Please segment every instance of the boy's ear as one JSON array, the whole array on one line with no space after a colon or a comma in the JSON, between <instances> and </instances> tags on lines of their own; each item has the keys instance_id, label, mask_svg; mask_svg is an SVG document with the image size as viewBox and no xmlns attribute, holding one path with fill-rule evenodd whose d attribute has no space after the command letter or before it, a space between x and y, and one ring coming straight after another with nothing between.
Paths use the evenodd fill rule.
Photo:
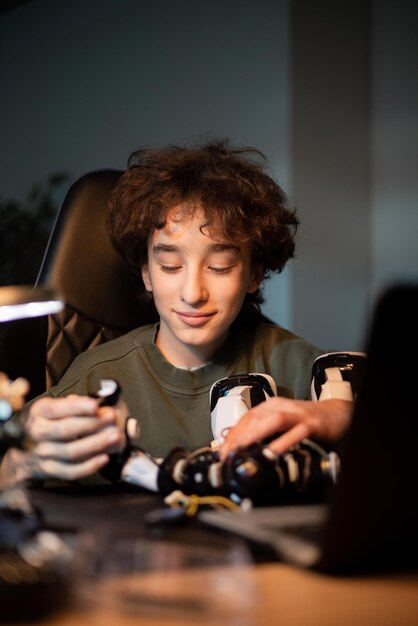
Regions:
<instances>
[{"instance_id":1,"label":"boy's ear","mask_svg":"<svg viewBox=\"0 0 418 626\"><path fill-rule=\"evenodd\" d=\"M152 292L152 286L148 269L148 265L143 265L141 269L141 273L144 284L147 292Z\"/></svg>"},{"instance_id":2,"label":"boy's ear","mask_svg":"<svg viewBox=\"0 0 418 626\"><path fill-rule=\"evenodd\" d=\"M259 287L263 279L264 273L264 267L262 264L258 264L252 268L252 272L247 290L247 293L252 293L256 292Z\"/></svg>"}]
</instances>

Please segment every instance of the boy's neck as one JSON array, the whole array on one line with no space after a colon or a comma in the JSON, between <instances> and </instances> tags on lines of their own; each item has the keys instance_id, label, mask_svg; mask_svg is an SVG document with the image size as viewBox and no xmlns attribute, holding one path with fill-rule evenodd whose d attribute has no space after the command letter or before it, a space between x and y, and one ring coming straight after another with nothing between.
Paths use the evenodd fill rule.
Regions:
<instances>
[{"instance_id":1,"label":"boy's neck","mask_svg":"<svg viewBox=\"0 0 418 626\"><path fill-rule=\"evenodd\" d=\"M216 345L205 348L205 346L194 346L178 343L174 345L169 342L165 342L161 335L161 330L158 328L155 340L155 344L168 362L175 367L192 370L203 366L210 362L214 356L226 341L228 334L227 332L224 337L220 338Z\"/></svg>"}]
</instances>

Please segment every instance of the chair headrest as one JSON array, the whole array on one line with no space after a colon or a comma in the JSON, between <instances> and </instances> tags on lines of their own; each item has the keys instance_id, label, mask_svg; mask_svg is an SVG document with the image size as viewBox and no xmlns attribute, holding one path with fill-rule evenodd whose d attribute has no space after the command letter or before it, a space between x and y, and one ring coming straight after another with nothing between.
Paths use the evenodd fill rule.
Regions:
<instances>
[{"instance_id":1,"label":"chair headrest","mask_svg":"<svg viewBox=\"0 0 418 626\"><path fill-rule=\"evenodd\" d=\"M134 275L113 248L104 227L104 219L110 193L123 172L119 170L99 170L85 175L76 181L71 187L63 203L55 223L37 282L60 290L67 304L76 310L106 326L127 330L156 320L156 313L153 303L147 304L138 300L138 296L144 292L144 286L140 277Z\"/></svg>"}]
</instances>

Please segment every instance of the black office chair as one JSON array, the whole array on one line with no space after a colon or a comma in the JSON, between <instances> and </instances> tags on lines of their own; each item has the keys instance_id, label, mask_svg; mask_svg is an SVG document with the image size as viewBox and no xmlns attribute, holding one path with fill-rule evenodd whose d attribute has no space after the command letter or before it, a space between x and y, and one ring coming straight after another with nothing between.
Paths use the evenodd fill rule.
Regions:
<instances>
[{"instance_id":1,"label":"black office chair","mask_svg":"<svg viewBox=\"0 0 418 626\"><path fill-rule=\"evenodd\" d=\"M65 300L66 306L60 313L43 318L14 322L2 329L0 344L0 371L6 371L10 378L25 376L31 384L30 398L35 397L58 382L76 356L82 352L121 335L138 326L156 321L158 317L152 302L141 301L139 297L144 288L142 281L132 274L123 261L113 249L104 227L104 217L109 195L122 173L118 170L101 170L85 174L71 186L61 207L54 225L35 286L45 285L59 291Z\"/></svg>"}]
</instances>

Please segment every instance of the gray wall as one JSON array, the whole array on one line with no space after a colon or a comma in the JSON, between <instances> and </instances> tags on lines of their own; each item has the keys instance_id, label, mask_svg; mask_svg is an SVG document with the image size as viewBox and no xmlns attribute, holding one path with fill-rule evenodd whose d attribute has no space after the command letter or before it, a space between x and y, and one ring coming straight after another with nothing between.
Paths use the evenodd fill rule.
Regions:
<instances>
[{"instance_id":1,"label":"gray wall","mask_svg":"<svg viewBox=\"0 0 418 626\"><path fill-rule=\"evenodd\" d=\"M230 137L234 143L255 145L268 156L272 172L284 187L288 188L288 54L288 29L287 2L283 0L238 0L203 2L192 0L33 0L0 18L1 62L0 133L0 194L5 197L23 197L33 182L41 181L50 171L69 170L73 176L101 167L125 167L128 155L137 147L189 141L205 133ZM286 326L290 324L289 279L284 275L268 286L267 313Z\"/></svg>"},{"instance_id":2,"label":"gray wall","mask_svg":"<svg viewBox=\"0 0 418 626\"><path fill-rule=\"evenodd\" d=\"M291 156L292 189L301 219L298 258L293 267L292 283L293 329L322 346L346 349L361 348L374 302L384 289L395 281L418 280L418 13L418 3L410 0L353 0L349 2L294 0L291 5Z\"/></svg>"},{"instance_id":3,"label":"gray wall","mask_svg":"<svg viewBox=\"0 0 418 626\"><path fill-rule=\"evenodd\" d=\"M371 258L372 270L371 293L374 297L384 285L391 281L417 280L418 276L418 3L413 1L377 0L373 30L373 43L374 63L371 83L372 87L371 130L372 136L371 205Z\"/></svg>"},{"instance_id":4,"label":"gray wall","mask_svg":"<svg viewBox=\"0 0 418 626\"><path fill-rule=\"evenodd\" d=\"M358 333L363 324L370 272L369 259L370 238L368 197L369 105L368 65L369 61L369 22L368 3L358 0L343 3L331 0L319 2L297 1L292 4L292 85L292 156L293 190L301 221L298 260L294 267L294 329L327 348L350 349L359 345Z\"/></svg>"},{"instance_id":5,"label":"gray wall","mask_svg":"<svg viewBox=\"0 0 418 626\"><path fill-rule=\"evenodd\" d=\"M284 274L268 283L266 314L323 347L361 348L366 321L376 295L392 280L418 276L418 213L417 164L418 24L416 3L405 0L354 0L350 3L327 0L215 0L209 3L192 0L33 0L0 18L0 196L23 198L33 183L42 181L48 173L66 169L73 178L93 168L125 166L128 153L140 146L189 141L204 133L229 136L237 144L254 144L268 155L272 173L297 205L302 223L298 237L298 255Z\"/></svg>"}]
</instances>

